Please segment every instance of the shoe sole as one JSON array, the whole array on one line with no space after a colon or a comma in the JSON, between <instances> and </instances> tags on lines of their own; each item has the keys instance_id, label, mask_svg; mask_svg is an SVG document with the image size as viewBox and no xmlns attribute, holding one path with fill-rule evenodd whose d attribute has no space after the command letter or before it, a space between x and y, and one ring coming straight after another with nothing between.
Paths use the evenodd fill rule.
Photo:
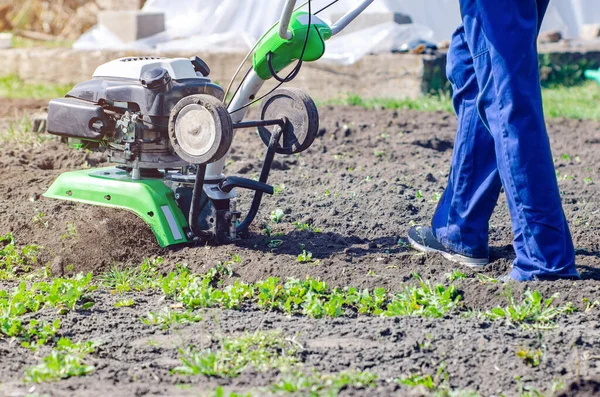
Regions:
<instances>
[{"instance_id":1,"label":"shoe sole","mask_svg":"<svg viewBox=\"0 0 600 397\"><path fill-rule=\"evenodd\" d=\"M459 254L455 254L443 251L428 247L419 243L414 240L409 236L408 239L411 246L416 250L426 253L439 253L446 259L459 264L463 266L468 267L475 270L480 270L484 268L488 263L489 265L489 260L485 259L470 258Z\"/></svg>"}]
</instances>

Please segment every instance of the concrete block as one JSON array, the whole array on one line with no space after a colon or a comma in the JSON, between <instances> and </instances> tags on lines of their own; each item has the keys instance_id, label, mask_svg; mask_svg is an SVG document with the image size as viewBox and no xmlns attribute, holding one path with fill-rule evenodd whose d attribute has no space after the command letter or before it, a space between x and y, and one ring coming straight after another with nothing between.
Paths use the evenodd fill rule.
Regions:
<instances>
[{"instance_id":1,"label":"concrete block","mask_svg":"<svg viewBox=\"0 0 600 397\"><path fill-rule=\"evenodd\" d=\"M394 22L398 24L408 24L412 23L412 19L410 16L396 12L383 12L379 13L363 13L339 34L340 36L388 22ZM340 19L344 14L338 14L331 16L334 22Z\"/></svg>"},{"instance_id":2,"label":"concrete block","mask_svg":"<svg viewBox=\"0 0 600 397\"><path fill-rule=\"evenodd\" d=\"M149 37L162 32L165 30L165 17L164 13L155 13L136 11L101 11L98 15L98 23L106 27L118 37L125 42L130 42Z\"/></svg>"},{"instance_id":3,"label":"concrete block","mask_svg":"<svg viewBox=\"0 0 600 397\"><path fill-rule=\"evenodd\" d=\"M139 10L142 5L142 0L96 0L96 3L100 9L107 10Z\"/></svg>"}]
</instances>

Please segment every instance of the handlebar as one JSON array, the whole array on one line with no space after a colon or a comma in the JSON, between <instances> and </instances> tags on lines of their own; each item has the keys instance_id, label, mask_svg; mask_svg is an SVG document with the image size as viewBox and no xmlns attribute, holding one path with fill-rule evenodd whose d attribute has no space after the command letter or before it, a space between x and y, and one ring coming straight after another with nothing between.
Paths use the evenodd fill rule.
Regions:
<instances>
[{"instance_id":1,"label":"handlebar","mask_svg":"<svg viewBox=\"0 0 600 397\"><path fill-rule=\"evenodd\" d=\"M294 9L296 1L294 0L287 0L287 1L282 11L279 27L279 34L282 39L286 40L290 40L292 37L292 33L288 30L290 22Z\"/></svg>"},{"instance_id":2,"label":"handlebar","mask_svg":"<svg viewBox=\"0 0 600 397\"><path fill-rule=\"evenodd\" d=\"M374 0L365 0L355 8L349 11L342 17L331 27L332 31L332 37L339 33L344 29L362 13L368 6L372 4ZM285 40L289 40L292 38L292 34L289 30L289 26L296 2L296 0L287 0L282 12L279 25L279 36Z\"/></svg>"},{"instance_id":3,"label":"handlebar","mask_svg":"<svg viewBox=\"0 0 600 397\"><path fill-rule=\"evenodd\" d=\"M360 15L374 0L365 0L354 9L349 11L342 17L331 27L332 31L332 37L339 33L344 29Z\"/></svg>"}]
</instances>

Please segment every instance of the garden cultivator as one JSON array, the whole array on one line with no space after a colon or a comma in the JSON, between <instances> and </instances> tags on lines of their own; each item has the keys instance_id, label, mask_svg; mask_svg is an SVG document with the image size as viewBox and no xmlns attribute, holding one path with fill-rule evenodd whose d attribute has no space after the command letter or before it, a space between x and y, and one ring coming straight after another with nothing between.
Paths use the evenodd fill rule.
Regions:
<instances>
[{"instance_id":1,"label":"garden cultivator","mask_svg":"<svg viewBox=\"0 0 600 397\"><path fill-rule=\"evenodd\" d=\"M303 62L317 61L325 53L325 41L341 31L374 1L366 0L331 27L312 13L309 0L309 12L294 10L295 0L288 0L280 20L258 43L253 51L252 66L227 106L225 90L210 80L210 68L199 57L170 59L154 57L135 57L119 59L100 66L94 73L92 80L78 84L64 98L51 100L48 111L48 129L50 133L85 142L96 142L108 150L110 162L118 164L114 167L63 173L46 192L47 197L131 210L152 228L161 247L192 242L228 243L235 240L246 231L256 216L264 194L273 194L273 187L267 184L272 162L276 154L288 155L303 152L312 144L318 132L319 122L317 109L312 99L301 90L279 87L297 76ZM223 174L226 157L234 138L234 130L256 128L260 138L267 147L258 181ZM254 190L254 196L248 213L243 216L238 209L236 189ZM279 80L277 88L260 98L256 97L264 82L272 78ZM250 105L261 100L257 120L244 120ZM284 77L277 74L296 61L296 66Z\"/></svg>"}]
</instances>

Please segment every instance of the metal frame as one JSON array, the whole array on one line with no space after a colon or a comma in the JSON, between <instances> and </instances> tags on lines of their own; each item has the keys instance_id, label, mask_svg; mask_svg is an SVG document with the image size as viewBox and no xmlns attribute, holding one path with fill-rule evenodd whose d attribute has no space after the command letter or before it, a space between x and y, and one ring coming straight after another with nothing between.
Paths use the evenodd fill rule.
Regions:
<instances>
[{"instance_id":1,"label":"metal frame","mask_svg":"<svg viewBox=\"0 0 600 397\"><path fill-rule=\"evenodd\" d=\"M231 102L228 108L231 113L232 121L235 125L241 123L247 115L248 108L242 108L254 100L266 81L261 79L253 69L243 82L242 86ZM339 33L353 21L372 4L374 0L365 0L352 10L351 10L332 26L332 37ZM288 0L284 6L280 21L279 35L284 39L289 39L289 25L296 1L294 0ZM225 164L226 164L228 155L225 155L222 159L208 165L206 173L206 179L213 179L222 178Z\"/></svg>"}]
</instances>

